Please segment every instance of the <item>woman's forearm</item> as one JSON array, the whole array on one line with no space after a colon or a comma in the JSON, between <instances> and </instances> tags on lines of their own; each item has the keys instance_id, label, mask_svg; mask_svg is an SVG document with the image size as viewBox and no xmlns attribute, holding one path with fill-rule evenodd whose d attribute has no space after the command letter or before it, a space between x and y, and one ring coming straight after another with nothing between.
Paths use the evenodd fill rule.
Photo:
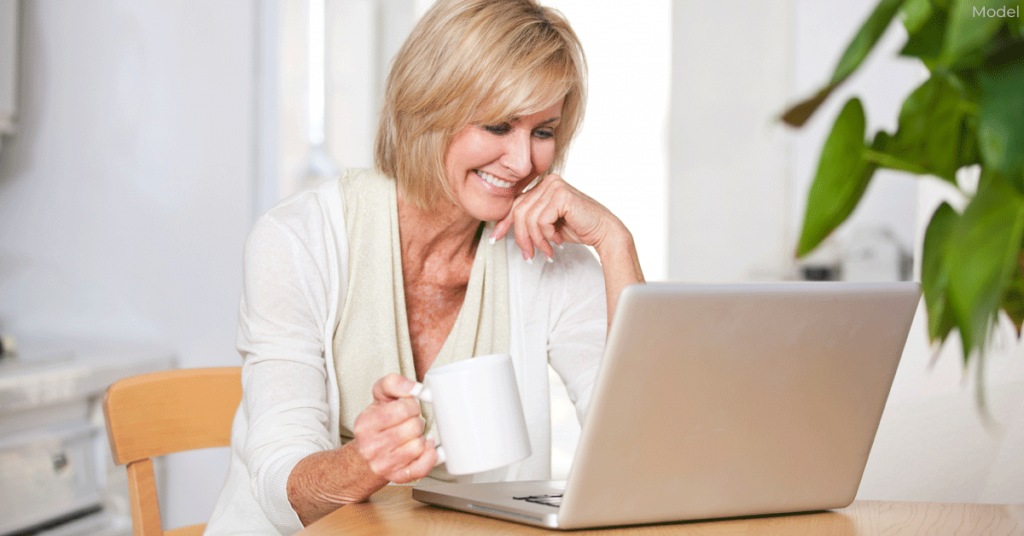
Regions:
<instances>
[{"instance_id":1,"label":"woman's forearm","mask_svg":"<svg viewBox=\"0 0 1024 536\"><path fill-rule=\"evenodd\" d=\"M610 326L620 293L628 285L645 282L632 234L623 225L619 230L607 236L595 248L601 261L605 283L609 326Z\"/></svg>"},{"instance_id":2,"label":"woman's forearm","mask_svg":"<svg viewBox=\"0 0 1024 536\"><path fill-rule=\"evenodd\" d=\"M364 460L359 455L355 440L340 448L311 454L297 463L289 476L287 486L288 499L303 525L307 526L344 505L361 502L386 485L388 481L372 472Z\"/></svg>"}]
</instances>

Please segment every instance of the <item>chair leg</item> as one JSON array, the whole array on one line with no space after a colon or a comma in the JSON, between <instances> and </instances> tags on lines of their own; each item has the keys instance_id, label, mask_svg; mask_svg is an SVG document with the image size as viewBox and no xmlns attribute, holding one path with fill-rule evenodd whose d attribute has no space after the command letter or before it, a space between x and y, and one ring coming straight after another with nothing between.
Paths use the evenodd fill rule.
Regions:
<instances>
[{"instance_id":1,"label":"chair leg","mask_svg":"<svg viewBox=\"0 0 1024 536\"><path fill-rule=\"evenodd\" d=\"M172 530L165 532L163 536L202 536L205 528L205 524L198 524L190 526Z\"/></svg>"},{"instance_id":2,"label":"chair leg","mask_svg":"<svg viewBox=\"0 0 1024 536\"><path fill-rule=\"evenodd\" d=\"M144 459L127 464L127 472L134 536L162 536L163 534L152 459Z\"/></svg>"}]
</instances>

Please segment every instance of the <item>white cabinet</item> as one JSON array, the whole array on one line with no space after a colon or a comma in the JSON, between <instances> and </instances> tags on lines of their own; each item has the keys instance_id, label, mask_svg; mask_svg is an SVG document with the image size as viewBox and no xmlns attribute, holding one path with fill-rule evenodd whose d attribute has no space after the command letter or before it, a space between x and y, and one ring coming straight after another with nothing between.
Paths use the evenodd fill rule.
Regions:
<instances>
[{"instance_id":1,"label":"white cabinet","mask_svg":"<svg viewBox=\"0 0 1024 536\"><path fill-rule=\"evenodd\" d=\"M17 357L5 357L0 363L0 503L0 535L18 534L30 530L45 529L33 534L40 536L117 536L131 534L125 468L113 466L102 416L102 398L107 386L119 378L171 368L176 364L173 351L145 346L94 342L63 341L25 343Z\"/></svg>"}]
</instances>

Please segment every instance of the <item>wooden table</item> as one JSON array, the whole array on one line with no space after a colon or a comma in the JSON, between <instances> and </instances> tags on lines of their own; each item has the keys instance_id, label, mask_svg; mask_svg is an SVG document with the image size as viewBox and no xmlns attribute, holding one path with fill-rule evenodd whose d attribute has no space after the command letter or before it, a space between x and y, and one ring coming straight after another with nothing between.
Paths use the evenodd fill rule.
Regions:
<instances>
[{"instance_id":1,"label":"wooden table","mask_svg":"<svg viewBox=\"0 0 1024 536\"><path fill-rule=\"evenodd\" d=\"M368 502L343 507L298 533L303 536L382 535L411 535L565 534L569 535L598 534L602 536L695 535L804 535L823 534L839 536L846 535L1024 535L1024 505L1004 505L858 501L846 509L815 513L726 520L566 532L548 530L430 506L411 499L411 487L390 486L375 494Z\"/></svg>"}]
</instances>

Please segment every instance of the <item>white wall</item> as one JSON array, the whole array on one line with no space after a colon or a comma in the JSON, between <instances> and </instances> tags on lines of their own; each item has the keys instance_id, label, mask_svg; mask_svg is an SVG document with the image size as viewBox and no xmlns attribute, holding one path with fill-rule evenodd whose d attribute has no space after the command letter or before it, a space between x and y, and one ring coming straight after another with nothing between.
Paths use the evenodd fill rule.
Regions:
<instances>
[{"instance_id":1,"label":"white wall","mask_svg":"<svg viewBox=\"0 0 1024 536\"><path fill-rule=\"evenodd\" d=\"M793 238L787 224L791 212L788 149L789 141L783 128L776 120L791 90L788 75L792 68L792 2L773 0L705 2L676 0L673 4L670 151L669 277L674 280L696 282L780 279L790 270Z\"/></svg>"},{"instance_id":2,"label":"white wall","mask_svg":"<svg viewBox=\"0 0 1024 536\"><path fill-rule=\"evenodd\" d=\"M383 85L392 58L417 20L417 11L412 0L333 0L326 4L325 149L337 169L373 167L372 152ZM274 36L268 36L276 50L274 58L268 58L277 74L276 88L268 88L267 99L277 101L275 122L261 124L268 138L275 137L280 169L271 170L277 177L276 183L264 188L267 200L261 211L265 211L277 200L318 182L322 177L310 178L309 119L309 61L307 57L309 21L307 2L271 0L262 4L275 12Z\"/></svg>"},{"instance_id":3,"label":"white wall","mask_svg":"<svg viewBox=\"0 0 1024 536\"><path fill-rule=\"evenodd\" d=\"M234 365L240 362L234 347L243 242L251 222L253 159L253 6L252 2L102 1L84 3L41 0L23 3L23 59L20 132L3 152L0 171L0 319L6 330L22 337L54 335L157 342L177 349L184 367ZM165 518L171 526L205 521L226 471L226 449L170 460L169 493L163 499Z\"/></svg>"}]
</instances>

